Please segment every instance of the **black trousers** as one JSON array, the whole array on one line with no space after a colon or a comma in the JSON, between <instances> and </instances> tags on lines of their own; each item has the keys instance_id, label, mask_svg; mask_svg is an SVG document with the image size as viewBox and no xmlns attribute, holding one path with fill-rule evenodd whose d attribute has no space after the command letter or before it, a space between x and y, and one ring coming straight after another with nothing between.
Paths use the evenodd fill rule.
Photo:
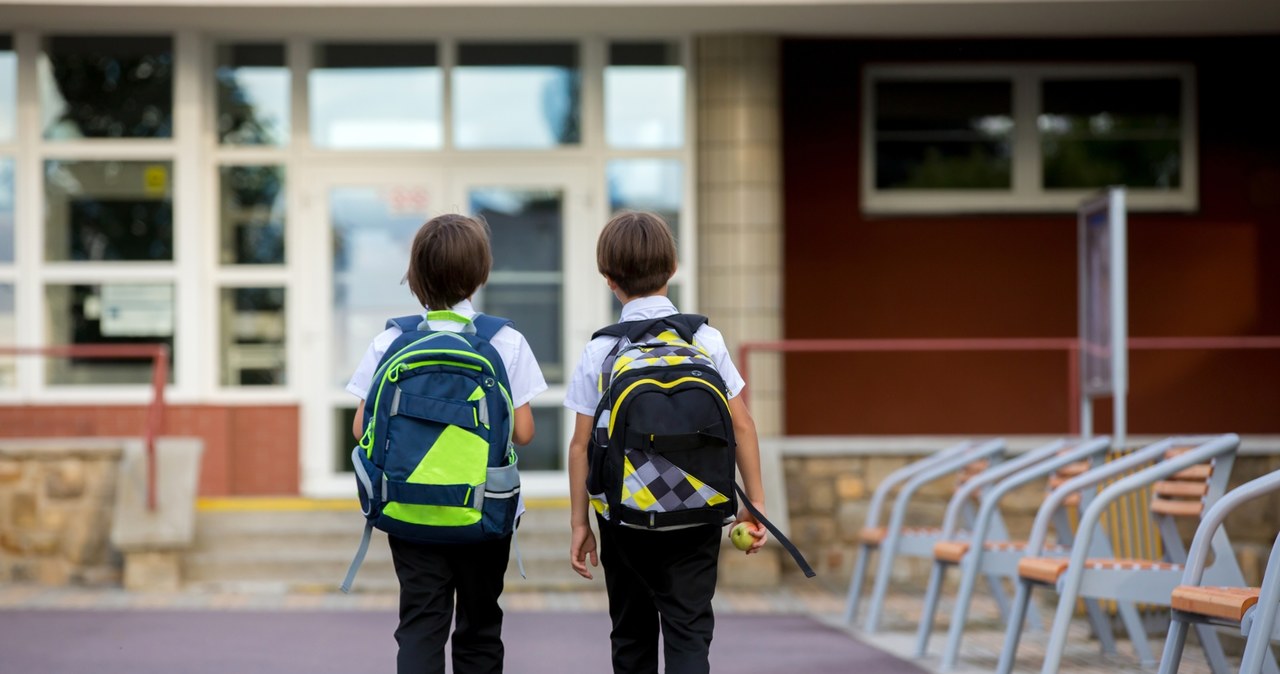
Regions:
<instances>
[{"instance_id":1,"label":"black trousers","mask_svg":"<svg viewBox=\"0 0 1280 674\"><path fill-rule=\"evenodd\" d=\"M660 628L667 674L706 674L710 671L708 656L714 628L712 601L716 587L721 528L708 525L673 531L653 532L600 523L601 561L604 568L612 626L611 639L614 674L656 674L658 670L658 641Z\"/></svg>"},{"instance_id":2,"label":"black trousers","mask_svg":"<svg viewBox=\"0 0 1280 674\"><path fill-rule=\"evenodd\" d=\"M454 674L501 674L504 652L501 635L503 613L498 604L508 563L511 537L476 544L454 545L425 544L389 536L394 565L400 584L400 620L395 636L398 645L397 674L443 674L445 670L444 650L455 615L455 592L456 596L456 624L452 637L452 660Z\"/></svg>"}]
</instances>

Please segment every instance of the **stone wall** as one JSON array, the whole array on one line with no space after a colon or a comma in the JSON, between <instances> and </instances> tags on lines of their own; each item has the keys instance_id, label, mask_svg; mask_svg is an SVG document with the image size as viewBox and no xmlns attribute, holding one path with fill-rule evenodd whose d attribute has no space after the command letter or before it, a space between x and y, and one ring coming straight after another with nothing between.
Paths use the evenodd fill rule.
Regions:
<instances>
[{"instance_id":1,"label":"stone wall","mask_svg":"<svg viewBox=\"0 0 1280 674\"><path fill-rule=\"evenodd\" d=\"M792 541L804 552L824 584L832 588L846 589L853 565L858 533L864 524L873 490L890 472L920 457L905 456L788 456L783 459ZM1226 527L1248 582L1257 585L1280 526L1280 492L1260 499L1238 509L1227 520ZM948 477L926 486L912 503L906 518L907 525L940 526L955 480ZM1008 496L1001 511L1013 537L1026 538L1044 493L1042 484L1031 484ZM1237 458L1230 483L1232 487L1271 471L1280 470L1280 455L1245 455ZM929 561L910 559L894 564L893 583L911 585L923 591L928 579ZM1195 523L1188 521L1183 534L1188 542ZM784 565L788 573L795 573L795 568ZM875 578L873 565L867 578Z\"/></svg>"},{"instance_id":2,"label":"stone wall","mask_svg":"<svg viewBox=\"0 0 1280 674\"><path fill-rule=\"evenodd\" d=\"M117 467L123 452L123 443L114 441L52 440L0 441L0 582L32 582L49 585L83 584L88 585L118 584L120 580L121 561L109 544L112 511L117 489Z\"/></svg>"}]
</instances>

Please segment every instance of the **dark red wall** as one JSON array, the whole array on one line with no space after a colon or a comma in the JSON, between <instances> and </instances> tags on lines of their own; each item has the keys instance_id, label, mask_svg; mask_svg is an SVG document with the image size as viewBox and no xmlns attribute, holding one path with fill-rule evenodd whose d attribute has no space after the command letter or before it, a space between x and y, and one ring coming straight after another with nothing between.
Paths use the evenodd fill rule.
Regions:
<instances>
[{"instance_id":1,"label":"dark red wall","mask_svg":"<svg viewBox=\"0 0 1280 674\"><path fill-rule=\"evenodd\" d=\"M1148 61L1194 63L1197 74L1201 204L1198 213L1131 214L1129 222L1131 336L1280 335L1280 129L1269 83L1280 41L1276 38L1180 40L894 41L790 40L783 49L786 336L790 338L1068 337L1076 334L1076 248L1074 214L868 217L860 209L860 73L873 62L1018 62ZM1065 355L1041 354L919 354L795 355L786 359L788 434L1013 433L1060 433L1068 430L1067 367ZM1280 351L1244 353L1136 352L1131 355L1130 432L1157 433L1227 430L1245 433L1280 432ZM1109 412L1099 411L1101 431L1109 426Z\"/></svg>"}]
</instances>

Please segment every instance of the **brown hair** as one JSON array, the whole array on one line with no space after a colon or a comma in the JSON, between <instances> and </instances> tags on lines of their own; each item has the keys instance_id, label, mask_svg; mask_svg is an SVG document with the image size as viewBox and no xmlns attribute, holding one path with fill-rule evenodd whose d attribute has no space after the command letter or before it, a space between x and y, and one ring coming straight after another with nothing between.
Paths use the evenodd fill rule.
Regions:
<instances>
[{"instance_id":1,"label":"brown hair","mask_svg":"<svg viewBox=\"0 0 1280 674\"><path fill-rule=\"evenodd\" d=\"M470 296L487 281L492 264L488 227L481 221L458 214L444 214L431 219L421 226L413 239L406 279L412 292L423 305L431 310L446 310Z\"/></svg>"},{"instance_id":2,"label":"brown hair","mask_svg":"<svg viewBox=\"0 0 1280 674\"><path fill-rule=\"evenodd\" d=\"M599 272L615 282L627 297L636 297L652 294L664 287L675 272L677 255L675 241L668 224L658 214L641 211L625 211L614 216L606 225L599 237L597 245L597 263Z\"/></svg>"}]
</instances>

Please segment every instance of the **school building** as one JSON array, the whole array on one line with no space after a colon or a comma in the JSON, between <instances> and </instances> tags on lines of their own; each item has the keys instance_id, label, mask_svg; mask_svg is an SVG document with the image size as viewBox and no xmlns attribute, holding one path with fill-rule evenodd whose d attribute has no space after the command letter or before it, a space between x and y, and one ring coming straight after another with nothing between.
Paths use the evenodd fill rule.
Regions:
<instances>
[{"instance_id":1,"label":"school building","mask_svg":"<svg viewBox=\"0 0 1280 674\"><path fill-rule=\"evenodd\" d=\"M688 0L653 3L420 0L44 0L0 3L0 345L168 344L173 354L163 433L204 439L200 495L349 496L352 397L342 389L369 341L388 317L418 310L403 280L408 239L429 215L458 210L484 215L494 231L495 268L477 303L483 311L511 317L530 340L552 389L534 401L538 438L520 459L528 494L566 495L564 382L589 334L616 318L617 306L594 267L594 238L613 210L656 209L677 229L682 261L670 291L681 308L708 314L732 344L778 339L1071 337L1076 334L1076 206L1103 185L1129 186L1130 335L1206 337L1280 335L1280 131L1269 86L1280 55L1280 6L1272 0L769 1ZM1065 352L756 354L749 365L751 405L767 436L1060 435L1070 430ZM1200 349L1133 353L1130 430L1138 435L1210 430L1280 435L1280 351ZM0 437L138 435L144 423L151 366L138 360L0 357Z\"/></svg>"}]
</instances>

